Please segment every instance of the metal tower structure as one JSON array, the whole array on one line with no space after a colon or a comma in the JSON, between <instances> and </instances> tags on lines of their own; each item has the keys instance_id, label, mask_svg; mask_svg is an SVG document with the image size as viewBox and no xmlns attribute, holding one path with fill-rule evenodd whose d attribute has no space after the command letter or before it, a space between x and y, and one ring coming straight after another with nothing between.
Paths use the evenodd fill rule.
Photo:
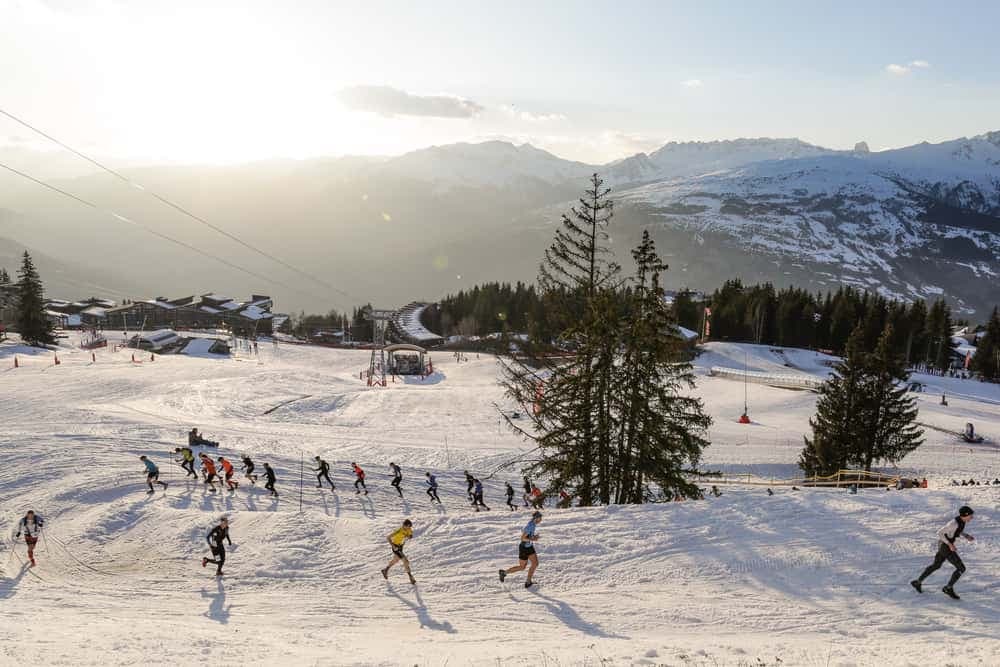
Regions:
<instances>
[{"instance_id":1,"label":"metal tower structure","mask_svg":"<svg viewBox=\"0 0 1000 667\"><path fill-rule=\"evenodd\" d=\"M373 346L367 381L368 386L386 386L386 375L385 370L386 362L384 350L385 346L385 336L389 321L393 319L396 311L371 308L365 311L364 317L372 322L373 336Z\"/></svg>"}]
</instances>

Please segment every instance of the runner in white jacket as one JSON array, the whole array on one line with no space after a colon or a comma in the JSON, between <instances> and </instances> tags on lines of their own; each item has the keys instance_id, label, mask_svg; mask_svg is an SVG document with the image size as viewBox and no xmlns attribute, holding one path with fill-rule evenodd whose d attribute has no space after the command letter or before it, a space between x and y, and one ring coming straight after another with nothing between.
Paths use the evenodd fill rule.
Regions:
<instances>
[{"instance_id":1,"label":"runner in white jacket","mask_svg":"<svg viewBox=\"0 0 1000 667\"><path fill-rule=\"evenodd\" d=\"M954 599L960 599L953 589L954 585L966 570L965 566L957 551L956 541L960 536L971 542L975 538L971 535L964 532L967 525L973 518L974 511L969 506L962 506L959 510L959 514L938 531L938 549L932 564L926 568L920 576L910 583L918 592L922 592L922 584L925 579L941 567L945 560L954 565L955 569L947 585L941 590Z\"/></svg>"}]
</instances>

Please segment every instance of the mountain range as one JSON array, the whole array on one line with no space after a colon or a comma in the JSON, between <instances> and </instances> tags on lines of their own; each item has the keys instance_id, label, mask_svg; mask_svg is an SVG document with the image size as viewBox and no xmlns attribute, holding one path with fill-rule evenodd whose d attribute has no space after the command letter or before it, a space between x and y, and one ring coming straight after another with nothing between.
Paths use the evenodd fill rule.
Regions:
<instances>
[{"instance_id":1,"label":"mountain range","mask_svg":"<svg viewBox=\"0 0 1000 667\"><path fill-rule=\"evenodd\" d=\"M671 270L664 276L669 287L713 288L729 277L828 291L846 283L905 299L946 297L960 312L977 319L1000 298L1000 131L946 142L870 153L862 141L854 151L830 150L795 139L741 139L729 141L673 143L601 166L566 160L534 147L497 141L432 147L389 158L349 157L222 166L128 168L128 176L320 280L314 282L203 227L103 173L53 181L57 186L104 208L98 212L31 184L3 178L0 202L0 235L62 262L60 279L75 275L81 295L55 284L48 289L54 296L89 297L87 285L134 298L225 291L237 296L271 292L279 309L319 311L370 301L388 306L419 299L433 299L486 280L532 280L555 225L597 172L605 179L618 203L610 232L613 246L625 264L643 229L650 229ZM148 229L184 242L184 248L149 233ZM146 230L107 214L108 209L141 224ZM245 275L231 265L245 267L257 275Z\"/></svg>"}]
</instances>

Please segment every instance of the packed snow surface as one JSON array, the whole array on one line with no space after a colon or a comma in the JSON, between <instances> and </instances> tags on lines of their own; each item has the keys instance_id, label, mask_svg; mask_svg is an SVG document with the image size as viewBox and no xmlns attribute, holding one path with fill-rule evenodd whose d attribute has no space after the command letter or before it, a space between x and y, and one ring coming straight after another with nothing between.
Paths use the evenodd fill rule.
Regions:
<instances>
[{"instance_id":1,"label":"packed snow surface","mask_svg":"<svg viewBox=\"0 0 1000 667\"><path fill-rule=\"evenodd\" d=\"M773 498L760 486L723 486L721 498L635 507L547 510L540 526L538 587L525 591L520 573L499 584L496 570L516 564L517 540L529 512L504 508L501 489L508 479L521 495L520 464L535 457L530 446L499 427L496 409L512 410L497 385L496 360L485 355L460 364L447 354L435 357L435 382L368 389L358 378L369 353L288 345L260 344L260 355L213 359L175 355L133 363L129 351L81 352L70 337L54 355L10 343L0 344L0 522L5 540L0 585L0 664L610 665L994 665L1000 652L999 487L950 487L951 478L986 480L1000 475L1000 387L971 381L921 376L932 388L918 397L928 442L899 465L898 473L931 480L927 491L792 489L776 482L798 476L796 460L815 405L815 393L749 385L750 426L735 423L743 409L744 383L707 375L711 366L822 376L830 371L822 354L757 346L710 344L696 363L697 390L715 419L703 468L775 483ZM171 455L193 425L222 446L208 453L236 461L245 453L276 468L278 500L244 479L236 493L208 493L201 483L187 483ZM977 509L969 530L978 540L959 547L969 571L956 586L963 600L952 601L939 592L952 568L946 564L917 595L906 583L932 560L935 533L964 503ZM222 579L200 566L207 531L222 514L230 517L233 543ZM398 565L384 582L379 572L390 557L386 537L405 517L414 520L415 537L406 547L418 585L411 587ZM32 507L48 521L33 570L25 567L25 544L10 542L16 520ZM489 512L475 513L465 497L464 469L484 478ZM147 497L140 453L156 461L170 487ZM330 461L337 492L316 488L311 466L315 454ZM970 420L990 440L982 445L963 445L954 434ZM443 506L430 505L421 483L426 470L437 474ZM370 496L354 495L351 461L367 470ZM388 462L402 465L404 500L389 485Z\"/></svg>"}]
</instances>

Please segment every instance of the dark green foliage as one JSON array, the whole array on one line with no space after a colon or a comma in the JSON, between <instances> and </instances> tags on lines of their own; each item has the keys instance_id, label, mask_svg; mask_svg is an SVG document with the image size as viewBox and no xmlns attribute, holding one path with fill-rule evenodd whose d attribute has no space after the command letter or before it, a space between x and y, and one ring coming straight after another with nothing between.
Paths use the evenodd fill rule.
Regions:
<instances>
[{"instance_id":1,"label":"dark green foliage","mask_svg":"<svg viewBox=\"0 0 1000 667\"><path fill-rule=\"evenodd\" d=\"M979 338L976 351L971 362L971 369L987 380L993 382L1000 382L1000 313L995 306L985 329L985 335Z\"/></svg>"},{"instance_id":2,"label":"dark green foliage","mask_svg":"<svg viewBox=\"0 0 1000 667\"><path fill-rule=\"evenodd\" d=\"M807 475L830 475L843 468L854 466L869 470L877 461L896 463L921 444L923 432L916 423L917 411L915 400L906 390L907 375L902 354L896 353L893 341L894 333L890 324L885 327L872 353L865 352L866 322L860 322L850 335L844 360L835 367L835 371L820 389L816 415L810 421L814 437L805 439L805 446L800 456L799 465Z\"/></svg>"},{"instance_id":3,"label":"dark green foliage","mask_svg":"<svg viewBox=\"0 0 1000 667\"><path fill-rule=\"evenodd\" d=\"M699 492L682 474L698 463L709 421L697 399L679 396L679 390L693 382L671 308L667 306L658 276L664 268L647 233L634 253L636 276L628 285L616 278L620 268L608 259L606 230L614 208L596 174L578 208L565 217L539 271L539 293L551 335L534 337L519 347L518 353L502 359L503 381L507 397L527 413L529 427L507 418L511 428L537 443L542 457L533 472L547 478L549 492L571 488L580 505L641 502L676 493L693 498Z\"/></svg>"},{"instance_id":4,"label":"dark green foliage","mask_svg":"<svg viewBox=\"0 0 1000 667\"><path fill-rule=\"evenodd\" d=\"M0 284L10 283L10 278L8 273L5 268L0 268Z\"/></svg>"},{"instance_id":5,"label":"dark green foliage","mask_svg":"<svg viewBox=\"0 0 1000 667\"><path fill-rule=\"evenodd\" d=\"M33 264L30 256L26 250L23 256L22 266L18 273L19 279L17 286L18 303L16 313L16 327L23 341L29 345L38 346L50 345L55 343L52 325L44 314L44 289L39 275Z\"/></svg>"}]
</instances>

